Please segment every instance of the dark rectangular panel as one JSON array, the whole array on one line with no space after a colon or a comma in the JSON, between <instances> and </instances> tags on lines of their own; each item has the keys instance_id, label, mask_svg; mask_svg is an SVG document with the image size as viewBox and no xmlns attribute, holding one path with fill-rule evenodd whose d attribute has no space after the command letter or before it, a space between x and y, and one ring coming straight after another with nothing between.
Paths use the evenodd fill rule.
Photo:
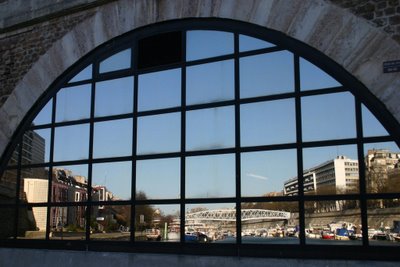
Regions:
<instances>
[{"instance_id":1,"label":"dark rectangular panel","mask_svg":"<svg viewBox=\"0 0 400 267\"><path fill-rule=\"evenodd\" d=\"M180 62L182 58L181 32L169 32L149 37L139 40L138 45L138 69L153 67L175 63Z\"/></svg>"}]
</instances>

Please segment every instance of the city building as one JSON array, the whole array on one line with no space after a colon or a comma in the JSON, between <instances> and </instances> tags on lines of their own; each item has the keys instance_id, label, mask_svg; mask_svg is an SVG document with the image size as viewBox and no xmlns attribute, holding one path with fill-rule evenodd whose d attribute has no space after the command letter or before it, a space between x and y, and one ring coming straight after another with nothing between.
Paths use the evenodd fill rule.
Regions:
<instances>
[{"instance_id":1,"label":"city building","mask_svg":"<svg viewBox=\"0 0 400 267\"><path fill-rule=\"evenodd\" d=\"M398 188L400 185L400 162L397 162L394 166L393 168L388 170L388 187L391 188Z\"/></svg>"},{"instance_id":2,"label":"city building","mask_svg":"<svg viewBox=\"0 0 400 267\"><path fill-rule=\"evenodd\" d=\"M92 188L93 192L92 194L94 202L95 201L109 201L113 200L114 197L112 192L108 190L106 186L100 185L94 185Z\"/></svg>"},{"instance_id":3,"label":"city building","mask_svg":"<svg viewBox=\"0 0 400 267\"><path fill-rule=\"evenodd\" d=\"M396 190L400 184L399 181L399 169L398 169L400 158L400 153L398 152L391 151L387 149L369 149L365 158L367 187L368 191L372 193L391 192L396 191Z\"/></svg>"},{"instance_id":4,"label":"city building","mask_svg":"<svg viewBox=\"0 0 400 267\"><path fill-rule=\"evenodd\" d=\"M37 133L33 131L28 131L23 137L23 144L20 151L19 149L15 150L10 159L9 164L13 165L17 164L19 156L21 152L21 161L27 164L38 163L44 162L45 152L45 140ZM5 197L9 199L15 198L16 192L12 189L16 187L17 178L17 173L12 170L7 170L0 178L0 197ZM24 177L44 177L46 173L44 168L29 168L21 171L21 175Z\"/></svg>"},{"instance_id":5,"label":"city building","mask_svg":"<svg viewBox=\"0 0 400 267\"><path fill-rule=\"evenodd\" d=\"M357 193L359 184L359 173L358 160L349 159L345 156L338 156L338 157L306 170L304 170L303 177L304 194L334 194ZM291 196L298 195L298 177L294 177L284 183L284 195Z\"/></svg>"},{"instance_id":6,"label":"city building","mask_svg":"<svg viewBox=\"0 0 400 267\"><path fill-rule=\"evenodd\" d=\"M29 131L24 135L22 145L22 161L26 163L27 164L40 163L44 162L45 156L45 139L37 133L34 131Z\"/></svg>"},{"instance_id":7,"label":"city building","mask_svg":"<svg viewBox=\"0 0 400 267\"><path fill-rule=\"evenodd\" d=\"M77 175L75 177L70 170L55 168L53 170L51 188L51 201L55 203L60 202L84 202L87 198L87 182L85 177ZM74 209L68 209L68 207L57 206L52 208L50 214L50 225L51 229L72 224L83 227L85 223L84 219L85 207L78 206ZM30 204L47 202L49 182L46 176L43 178L23 178L23 184L21 190L22 194L20 198ZM32 207L33 219L39 231L45 231L47 224L47 207Z\"/></svg>"},{"instance_id":8,"label":"city building","mask_svg":"<svg viewBox=\"0 0 400 267\"><path fill-rule=\"evenodd\" d=\"M23 178L23 190L25 194L26 199L28 203L42 203L47 202L48 190L48 180L43 179L31 178ZM32 207L33 214L33 218L39 231L45 231L47 223L47 207Z\"/></svg>"},{"instance_id":9,"label":"city building","mask_svg":"<svg viewBox=\"0 0 400 267\"><path fill-rule=\"evenodd\" d=\"M73 175L72 171L64 169L55 168L53 169L52 194L52 202L84 202L87 198L87 181L85 177L78 175Z\"/></svg>"}]
</instances>

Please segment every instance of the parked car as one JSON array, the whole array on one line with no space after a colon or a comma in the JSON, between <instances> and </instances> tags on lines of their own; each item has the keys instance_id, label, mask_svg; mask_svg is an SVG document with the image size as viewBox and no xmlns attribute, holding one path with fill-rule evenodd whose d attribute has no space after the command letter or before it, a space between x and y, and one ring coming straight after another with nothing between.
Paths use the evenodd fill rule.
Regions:
<instances>
[{"instance_id":1,"label":"parked car","mask_svg":"<svg viewBox=\"0 0 400 267\"><path fill-rule=\"evenodd\" d=\"M211 240L206 234L199 232L187 232L185 235L185 241L188 242L195 242L204 243L211 242Z\"/></svg>"}]
</instances>

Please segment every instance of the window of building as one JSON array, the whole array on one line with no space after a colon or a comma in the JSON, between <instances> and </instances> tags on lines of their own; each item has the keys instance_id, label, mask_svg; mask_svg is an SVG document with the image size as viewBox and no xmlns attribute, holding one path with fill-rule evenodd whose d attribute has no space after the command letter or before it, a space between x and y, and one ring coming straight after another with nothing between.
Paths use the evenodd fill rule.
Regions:
<instances>
[{"instance_id":1,"label":"window of building","mask_svg":"<svg viewBox=\"0 0 400 267\"><path fill-rule=\"evenodd\" d=\"M308 246L335 246L335 251L347 250L350 245L367 250L376 245L391 247L399 234L400 153L398 136L386 130L384 126L399 127L390 117L375 117L372 111L378 111L366 94L360 94L356 82L352 82L340 68L333 72L326 58L306 48L298 49L284 37L264 29L256 31L234 24L202 24L202 20L171 25L167 23L155 31L138 30L96 50L80 62L46 93L47 102L36 110L37 116L24 127L19 139L13 140L14 150L6 161L0 181L0 238L14 244L41 240L78 248L82 245L99 249L101 242L133 251L182 252L217 254L225 250L236 255L238 246L246 255L271 255L266 252L254 252L254 245L267 247L290 246L306 251ZM380 213L386 214L377 221Z\"/></svg>"}]
</instances>

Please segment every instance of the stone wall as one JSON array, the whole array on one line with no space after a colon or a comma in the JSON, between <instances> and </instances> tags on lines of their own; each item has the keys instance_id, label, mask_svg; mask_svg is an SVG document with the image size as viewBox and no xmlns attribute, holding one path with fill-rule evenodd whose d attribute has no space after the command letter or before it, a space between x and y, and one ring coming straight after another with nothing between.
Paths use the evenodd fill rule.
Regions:
<instances>
[{"instance_id":1,"label":"stone wall","mask_svg":"<svg viewBox=\"0 0 400 267\"><path fill-rule=\"evenodd\" d=\"M310 225L326 225L332 222L349 222L357 225L361 225L361 213L359 209L352 210L348 209L350 210L332 212L326 213L322 213L306 214L306 228ZM378 228L381 224L388 227L392 228L394 224L394 221L400 221L400 208L398 207L391 208L379 209L368 209L368 224L370 228Z\"/></svg>"},{"instance_id":2,"label":"stone wall","mask_svg":"<svg viewBox=\"0 0 400 267\"><path fill-rule=\"evenodd\" d=\"M328 0L341 7L349 10L356 15L364 18L370 22L373 26L380 28L387 33L392 36L393 39L400 43L400 0Z\"/></svg>"},{"instance_id":3,"label":"stone wall","mask_svg":"<svg viewBox=\"0 0 400 267\"><path fill-rule=\"evenodd\" d=\"M12 33L4 34L0 38L0 106L2 105L18 82L26 73L38 59L42 55L59 39L74 27L85 19L93 15L93 11L86 11L88 12L74 14L50 20L46 22L33 25Z\"/></svg>"},{"instance_id":4,"label":"stone wall","mask_svg":"<svg viewBox=\"0 0 400 267\"><path fill-rule=\"evenodd\" d=\"M10 31L30 25L39 21L47 21L49 16L62 16L62 14L72 13L77 10L87 7L95 6L96 2L100 4L111 0L56 0L58 1L50 0L0 0L0 33L7 31Z\"/></svg>"}]
</instances>

